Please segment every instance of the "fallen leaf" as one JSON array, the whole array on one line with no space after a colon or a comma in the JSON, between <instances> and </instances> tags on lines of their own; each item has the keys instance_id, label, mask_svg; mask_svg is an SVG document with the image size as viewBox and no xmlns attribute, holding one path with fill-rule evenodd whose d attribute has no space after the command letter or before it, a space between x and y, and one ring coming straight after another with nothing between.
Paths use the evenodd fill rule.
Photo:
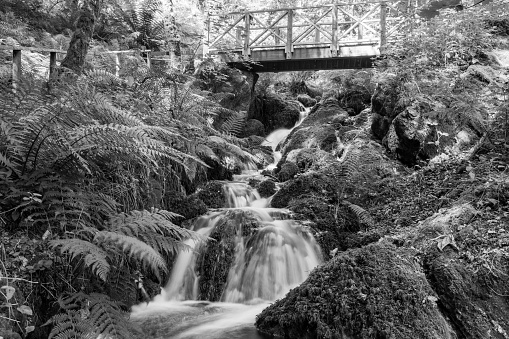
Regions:
<instances>
[{"instance_id":1,"label":"fallen leaf","mask_svg":"<svg viewBox=\"0 0 509 339\"><path fill-rule=\"evenodd\" d=\"M14 296L15 292L15 288L11 286L2 286L1 288L0 286L0 290L5 290L5 293L3 293L6 300L7 301L11 299Z\"/></svg>"},{"instance_id":2,"label":"fallen leaf","mask_svg":"<svg viewBox=\"0 0 509 339\"><path fill-rule=\"evenodd\" d=\"M437 246L440 251L442 251L446 246L451 245L454 249L459 250L452 235L448 235L438 241Z\"/></svg>"},{"instance_id":3,"label":"fallen leaf","mask_svg":"<svg viewBox=\"0 0 509 339\"><path fill-rule=\"evenodd\" d=\"M25 314L31 316L33 315L33 311L32 310L29 306L25 305L23 305L17 308L17 309L20 313Z\"/></svg>"}]
</instances>

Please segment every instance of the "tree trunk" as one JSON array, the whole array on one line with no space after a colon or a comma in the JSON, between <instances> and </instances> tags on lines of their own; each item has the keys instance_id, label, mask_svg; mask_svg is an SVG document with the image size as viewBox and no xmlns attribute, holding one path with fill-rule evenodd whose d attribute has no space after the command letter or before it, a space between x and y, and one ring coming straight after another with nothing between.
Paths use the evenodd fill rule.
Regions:
<instances>
[{"instance_id":1,"label":"tree trunk","mask_svg":"<svg viewBox=\"0 0 509 339\"><path fill-rule=\"evenodd\" d=\"M82 6L77 23L76 30L75 30L65 57L60 66L70 69L79 75L82 72L89 46L92 36L96 19L96 16L99 12L99 0L88 0Z\"/></svg>"}]
</instances>

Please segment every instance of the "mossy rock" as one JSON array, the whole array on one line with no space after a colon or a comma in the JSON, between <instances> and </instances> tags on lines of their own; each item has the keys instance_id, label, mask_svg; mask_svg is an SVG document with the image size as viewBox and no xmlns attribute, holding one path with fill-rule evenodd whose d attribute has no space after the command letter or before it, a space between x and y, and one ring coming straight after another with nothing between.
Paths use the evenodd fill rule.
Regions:
<instances>
[{"instance_id":1,"label":"mossy rock","mask_svg":"<svg viewBox=\"0 0 509 339\"><path fill-rule=\"evenodd\" d=\"M184 219L190 219L195 218L204 214L207 212L207 207L205 203L195 195L187 196L180 192L172 192L166 194L164 198L165 202L166 209L178 214L182 215Z\"/></svg>"},{"instance_id":2,"label":"mossy rock","mask_svg":"<svg viewBox=\"0 0 509 339\"><path fill-rule=\"evenodd\" d=\"M318 195L328 195L328 186L325 180L319 175L313 172L303 175L299 176L296 178L285 183L274 196L271 202L271 206L277 208L282 208L287 207L290 201L298 198L303 195L314 193Z\"/></svg>"},{"instance_id":3,"label":"mossy rock","mask_svg":"<svg viewBox=\"0 0 509 339\"><path fill-rule=\"evenodd\" d=\"M440 312L436 303L437 298L424 276L423 272L414 264L415 250L399 248L387 242L381 242L341 253L323 265L314 270L303 284L289 292L285 298L274 303L257 316L256 325L257 329L265 334L286 338L319 338L364 339L373 338L396 339L417 338L422 339L455 338L454 333Z\"/></svg>"},{"instance_id":4,"label":"mossy rock","mask_svg":"<svg viewBox=\"0 0 509 339\"><path fill-rule=\"evenodd\" d=\"M298 127L291 132L280 148L284 157L290 152L295 149L302 148L316 148L329 152L335 148L337 144L336 127L342 126L341 122L345 122L349 116L347 112L341 107L336 99L332 98L328 98L313 107L307 119Z\"/></svg>"},{"instance_id":5,"label":"mossy rock","mask_svg":"<svg viewBox=\"0 0 509 339\"><path fill-rule=\"evenodd\" d=\"M314 106L317 102L316 99L311 98L309 95L305 94L300 94L299 96L298 94L297 100L301 103L306 107L310 107Z\"/></svg>"},{"instance_id":6,"label":"mossy rock","mask_svg":"<svg viewBox=\"0 0 509 339\"><path fill-rule=\"evenodd\" d=\"M226 199L223 188L223 182L217 181L212 181L207 183L204 187L197 192L196 195L201 201L203 201L208 208L220 208L225 207Z\"/></svg>"},{"instance_id":7,"label":"mossy rock","mask_svg":"<svg viewBox=\"0 0 509 339\"><path fill-rule=\"evenodd\" d=\"M276 191L276 186L273 180L266 180L264 181L263 181L257 185L257 189L262 198L266 198L272 196Z\"/></svg>"},{"instance_id":8,"label":"mossy rock","mask_svg":"<svg viewBox=\"0 0 509 339\"><path fill-rule=\"evenodd\" d=\"M274 93L267 93L266 95L255 97L249 108L247 119L255 119L261 122L265 128L265 133L269 133L279 128L292 128L299 119L300 115L300 106L298 102L285 100L280 96Z\"/></svg>"},{"instance_id":9,"label":"mossy rock","mask_svg":"<svg viewBox=\"0 0 509 339\"><path fill-rule=\"evenodd\" d=\"M258 136L262 137L266 135L265 130L265 128L262 122L258 120L254 119L250 119L248 120L247 120L243 131L240 136L241 137Z\"/></svg>"},{"instance_id":10,"label":"mossy rock","mask_svg":"<svg viewBox=\"0 0 509 339\"><path fill-rule=\"evenodd\" d=\"M297 173L299 173L299 169L295 163L290 162L286 162L281 166L281 170L278 173L278 178L280 182L284 182L293 178L294 178Z\"/></svg>"},{"instance_id":11,"label":"mossy rock","mask_svg":"<svg viewBox=\"0 0 509 339\"><path fill-rule=\"evenodd\" d=\"M197 259L197 271L200 275L199 286L199 300L219 301L226 285L229 271L235 259L236 239L237 236L248 236L254 233L258 226L258 221L250 212L238 210L232 210L226 212L218 223L209 237L214 240L208 242L206 246L200 250L199 256Z\"/></svg>"}]
</instances>

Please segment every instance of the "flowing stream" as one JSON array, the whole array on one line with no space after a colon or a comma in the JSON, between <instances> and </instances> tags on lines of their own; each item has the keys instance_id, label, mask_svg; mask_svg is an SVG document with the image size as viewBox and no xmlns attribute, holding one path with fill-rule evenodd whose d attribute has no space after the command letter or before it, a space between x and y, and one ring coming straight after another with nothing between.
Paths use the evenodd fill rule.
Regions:
<instances>
[{"instance_id":1,"label":"flowing stream","mask_svg":"<svg viewBox=\"0 0 509 339\"><path fill-rule=\"evenodd\" d=\"M321 261L320 250L314 239L305 226L290 219L290 210L270 208L270 198L261 198L257 191L247 184L248 177L258 174L251 171L235 177L236 181L224 183L224 192L227 199L225 208L213 211L197 219L193 227L195 231L207 237L220 225L233 220L235 224L235 246L234 255L219 302L200 300L200 278L197 267L197 253L206 248L206 244L198 244L190 241L186 242L194 251L182 251L175 261L168 285L152 302L133 307L131 318L142 325L144 338L238 338L246 339L263 338L254 328L255 316L276 299L281 298L292 288L303 282L309 274ZM292 129L280 129L267 136L266 144L271 146L274 151L279 143L290 133ZM304 110L296 127L307 117L308 110ZM234 214L242 218L231 219Z\"/></svg>"}]
</instances>

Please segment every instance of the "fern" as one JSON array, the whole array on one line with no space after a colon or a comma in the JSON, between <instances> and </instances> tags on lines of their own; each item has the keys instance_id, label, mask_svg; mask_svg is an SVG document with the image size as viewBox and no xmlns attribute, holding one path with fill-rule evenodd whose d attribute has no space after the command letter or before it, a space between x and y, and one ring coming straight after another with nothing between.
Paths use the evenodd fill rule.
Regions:
<instances>
[{"instance_id":1,"label":"fern","mask_svg":"<svg viewBox=\"0 0 509 339\"><path fill-rule=\"evenodd\" d=\"M79 239L62 239L58 240L54 240L50 241L50 247L54 248L61 247L60 250L63 253L68 253L71 255L71 259L78 257L82 257L85 265L91 268L94 274L98 276L101 280L106 281L110 270L110 265L108 262L108 256L107 252L91 242Z\"/></svg>"},{"instance_id":2,"label":"fern","mask_svg":"<svg viewBox=\"0 0 509 339\"><path fill-rule=\"evenodd\" d=\"M79 292L64 298L59 298L59 304L63 312L52 317L49 322L54 325L49 335L49 339L88 338L92 339L100 336L108 338L132 338L132 334L129 331L128 313L124 312L117 303L113 301L106 295L97 293L87 294Z\"/></svg>"},{"instance_id":3,"label":"fern","mask_svg":"<svg viewBox=\"0 0 509 339\"><path fill-rule=\"evenodd\" d=\"M342 204L345 206L351 211L355 214L361 224L363 224L371 228L375 227L375 223L374 220L370 214L366 210L359 206L351 203L343 199Z\"/></svg>"},{"instance_id":4,"label":"fern","mask_svg":"<svg viewBox=\"0 0 509 339\"><path fill-rule=\"evenodd\" d=\"M223 133L234 135L239 135L243 131L247 115L246 112L238 112L221 107L217 107L213 112L216 117L213 126L219 131Z\"/></svg>"},{"instance_id":5,"label":"fern","mask_svg":"<svg viewBox=\"0 0 509 339\"><path fill-rule=\"evenodd\" d=\"M94 238L94 242L104 245L104 243L110 243L115 245L119 249L128 257L138 262L141 262L144 267L150 269L157 278L162 281L160 272L167 273L167 267L165 261L157 251L153 248L139 239L114 232L104 231L99 231Z\"/></svg>"}]
</instances>

